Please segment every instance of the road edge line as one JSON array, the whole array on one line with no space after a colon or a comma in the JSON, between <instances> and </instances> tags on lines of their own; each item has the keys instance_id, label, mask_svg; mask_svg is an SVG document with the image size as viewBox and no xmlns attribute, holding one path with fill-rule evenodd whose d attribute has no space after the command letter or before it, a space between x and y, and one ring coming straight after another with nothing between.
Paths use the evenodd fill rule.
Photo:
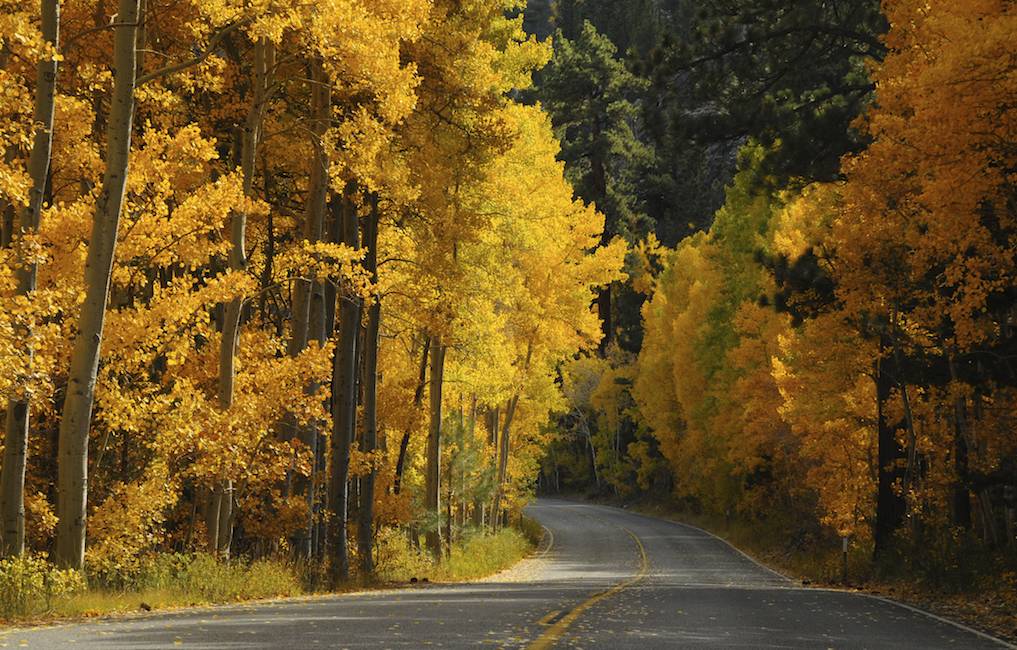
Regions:
<instances>
[{"instance_id":1,"label":"road edge line","mask_svg":"<svg viewBox=\"0 0 1017 650\"><path fill-rule=\"evenodd\" d=\"M594 504L599 506L611 508L647 519L669 522L673 524L699 531L723 543L759 567L791 583L789 588L813 591L823 591L861 596L891 604L949 625L1012 650L1017 650L1017 645L988 633L979 630L957 621L941 616L917 606L912 605L890 598L868 593L863 591L820 586L802 585L800 581L790 577L766 565L740 549L729 541L709 531L688 523L665 517L659 517L610 505Z\"/></svg>"},{"instance_id":2,"label":"road edge line","mask_svg":"<svg viewBox=\"0 0 1017 650\"><path fill-rule=\"evenodd\" d=\"M547 556L554 546L555 540L553 532L545 525L541 524L541 526L545 532L548 539L548 545L542 550L538 550L533 557L539 559Z\"/></svg>"},{"instance_id":3,"label":"road edge line","mask_svg":"<svg viewBox=\"0 0 1017 650\"><path fill-rule=\"evenodd\" d=\"M611 505L586 503L589 505L594 505L611 508L629 514L656 521L663 521L698 531L724 544L752 563L764 570L790 583L794 586L799 587L801 581L784 574L768 566L750 555L727 540L707 530L694 525L667 517L654 516L637 511Z\"/></svg>"},{"instance_id":4,"label":"road edge line","mask_svg":"<svg viewBox=\"0 0 1017 650\"><path fill-rule=\"evenodd\" d=\"M826 592L858 596L896 606L948 625L981 638L995 643L1003 647L1013 650L1017 650L1017 645L988 633L917 606L902 602L888 597L855 590L826 587L802 587L803 590Z\"/></svg>"}]
</instances>

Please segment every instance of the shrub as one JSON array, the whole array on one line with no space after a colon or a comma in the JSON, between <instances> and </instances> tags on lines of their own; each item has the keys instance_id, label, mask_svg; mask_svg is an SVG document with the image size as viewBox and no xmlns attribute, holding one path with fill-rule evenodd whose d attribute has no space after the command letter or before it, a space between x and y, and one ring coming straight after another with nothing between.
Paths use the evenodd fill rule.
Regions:
<instances>
[{"instance_id":1,"label":"shrub","mask_svg":"<svg viewBox=\"0 0 1017 650\"><path fill-rule=\"evenodd\" d=\"M52 610L54 600L84 590L85 582L81 574L73 570L62 570L49 563L43 555L27 555L0 560L0 617L7 619L15 617L27 617L46 613Z\"/></svg>"}]
</instances>

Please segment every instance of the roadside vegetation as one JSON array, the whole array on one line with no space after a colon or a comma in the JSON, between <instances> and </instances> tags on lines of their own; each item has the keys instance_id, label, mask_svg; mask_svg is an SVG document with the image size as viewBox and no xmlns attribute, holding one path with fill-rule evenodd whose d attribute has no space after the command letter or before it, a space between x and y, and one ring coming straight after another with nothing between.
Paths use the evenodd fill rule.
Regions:
<instances>
[{"instance_id":1,"label":"roadside vegetation","mask_svg":"<svg viewBox=\"0 0 1017 650\"><path fill-rule=\"evenodd\" d=\"M528 34L516 0L273 1L193 0L161 4L134 0L0 0L0 310L0 559L0 616L98 612L347 589L385 581L473 579L506 566L526 553L530 542L508 526L532 496L537 468L553 432L546 425L563 401L557 370L565 360L597 350L602 330L591 304L602 287L620 278L626 245L603 236L604 218L595 205L577 198L559 159L560 145L546 112L521 97L553 48Z\"/></svg>"},{"instance_id":2,"label":"roadside vegetation","mask_svg":"<svg viewBox=\"0 0 1017 650\"><path fill-rule=\"evenodd\" d=\"M318 565L275 559L221 561L210 555L200 554L158 554L133 561L130 571L79 571L57 568L44 558L29 555L0 560L0 623L16 624L233 603L254 600L333 593ZM418 544L416 548L405 534L391 535L378 541L376 573L371 577L355 576L340 591L477 580L511 567L534 549L534 541L520 529L508 526L492 534L484 530L467 529L452 546L445 561L437 561Z\"/></svg>"}]
</instances>

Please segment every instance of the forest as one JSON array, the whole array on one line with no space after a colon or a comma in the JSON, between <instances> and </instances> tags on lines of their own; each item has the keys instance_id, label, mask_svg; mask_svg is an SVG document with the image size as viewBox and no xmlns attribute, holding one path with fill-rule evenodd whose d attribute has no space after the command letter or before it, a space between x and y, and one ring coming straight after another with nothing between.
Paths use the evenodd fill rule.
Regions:
<instances>
[{"instance_id":1,"label":"forest","mask_svg":"<svg viewBox=\"0 0 1017 650\"><path fill-rule=\"evenodd\" d=\"M570 408L557 414L559 430L542 464L541 486L551 491L580 491L624 500L663 499L681 511L766 531L787 555L839 554L842 538L863 570L951 589L971 588L987 576L1013 593L1017 550L1017 376L1015 372L1015 162L1017 68L1013 52L1017 15L1008 2L925 3L906 0L823 2L588 2L557 2L555 56L538 75L537 93L562 138L562 158L579 196L596 204L606 216L604 241L615 235L628 242L624 277L598 295L606 335L597 355L579 356L563 366L562 387Z\"/></svg>"},{"instance_id":2,"label":"forest","mask_svg":"<svg viewBox=\"0 0 1017 650\"><path fill-rule=\"evenodd\" d=\"M992 575L1017 590L1017 109L1017 9L1007 0L930 3L911 0L529 0L0 0L0 406L5 420L0 468L0 617L32 609L24 584L68 594L88 588L133 589L215 566L277 567L316 589L414 575L507 547L525 553L523 508L539 492L654 504L772 532L782 547L816 556L845 543L865 571L965 589Z\"/></svg>"}]
</instances>

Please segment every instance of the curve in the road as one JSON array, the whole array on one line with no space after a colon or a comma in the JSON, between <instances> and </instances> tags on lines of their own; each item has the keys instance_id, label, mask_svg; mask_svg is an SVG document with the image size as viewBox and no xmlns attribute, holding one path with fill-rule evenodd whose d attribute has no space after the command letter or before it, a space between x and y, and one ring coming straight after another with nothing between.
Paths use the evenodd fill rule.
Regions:
<instances>
[{"instance_id":1,"label":"curve in the road","mask_svg":"<svg viewBox=\"0 0 1017 650\"><path fill-rule=\"evenodd\" d=\"M644 546L638 536L628 529L623 529L631 538L635 544L640 558L639 571L633 577L618 583L606 590L596 593L574 607L570 611L563 613L559 610L552 611L537 623L543 625L549 625L548 629L532 643L528 646L528 650L547 650L560 640L569 627L585 611L602 600L615 595L643 579L647 574L649 565Z\"/></svg>"},{"instance_id":2,"label":"curve in the road","mask_svg":"<svg viewBox=\"0 0 1017 650\"><path fill-rule=\"evenodd\" d=\"M549 532L543 550L511 569L481 582L207 608L44 628L0 631L0 646L115 650L192 647L213 650L266 650L272 648L410 648L433 647L562 648L651 650L655 648L849 648L882 649L914 648L978 650L1011 646L981 633L894 602L842 591L802 588L702 530L609 507L540 499L527 510Z\"/></svg>"}]
</instances>

